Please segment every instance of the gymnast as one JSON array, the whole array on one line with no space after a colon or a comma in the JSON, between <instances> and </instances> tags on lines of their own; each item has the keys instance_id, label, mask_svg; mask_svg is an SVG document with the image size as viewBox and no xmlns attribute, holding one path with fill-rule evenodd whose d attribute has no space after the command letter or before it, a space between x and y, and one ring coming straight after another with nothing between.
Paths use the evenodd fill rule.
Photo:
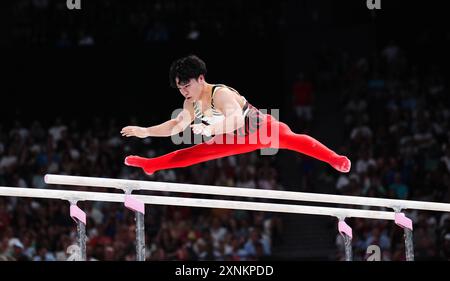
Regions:
<instances>
[{"instance_id":1,"label":"gymnast","mask_svg":"<svg viewBox=\"0 0 450 281\"><path fill-rule=\"evenodd\" d=\"M351 166L351 162L347 157L336 153L312 137L304 134L295 134L286 124L275 119L272 115L263 113L248 102L244 96L234 89L225 85L208 83L205 79L207 71L205 62L195 55L191 55L179 59L172 63L169 73L169 77L171 86L178 89L184 98L183 110L176 117L161 124L149 127L129 126L124 127L121 131L122 136L143 138L150 137L167 137L179 134L190 126L194 134L200 134L211 139L204 142L157 157L149 158L132 155L125 157L125 165L142 168L144 172L150 175L159 170L185 167L207 161L266 148L287 149L295 151L325 162L338 171L344 173L349 173ZM264 140L265 135L277 140L271 141Z\"/></svg>"}]
</instances>

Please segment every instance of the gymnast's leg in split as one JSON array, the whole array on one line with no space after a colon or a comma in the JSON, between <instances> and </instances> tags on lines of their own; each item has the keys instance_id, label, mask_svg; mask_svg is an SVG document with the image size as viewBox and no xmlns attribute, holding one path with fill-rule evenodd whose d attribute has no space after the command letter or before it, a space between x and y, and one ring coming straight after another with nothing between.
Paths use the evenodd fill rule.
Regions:
<instances>
[{"instance_id":1,"label":"gymnast's leg in split","mask_svg":"<svg viewBox=\"0 0 450 281\"><path fill-rule=\"evenodd\" d=\"M160 170L185 167L211 160L233 155L251 152L259 149L272 148L289 149L325 162L329 164L338 171L346 173L350 170L351 163L346 156L340 156L315 139L307 135L294 133L286 124L275 120L272 116L266 115L266 120L259 129L244 136L234 135L220 135L216 136L209 141L195 145L191 147L178 150L172 152L155 158L148 158L137 156L128 156L125 160L126 165L142 168L147 174L152 174L156 171ZM260 129L266 127L272 126L278 126L279 137L277 142L272 142L269 144L264 144L259 135L253 138L256 142L252 141L252 135L260 133ZM274 143L279 145L274 146Z\"/></svg>"}]
</instances>

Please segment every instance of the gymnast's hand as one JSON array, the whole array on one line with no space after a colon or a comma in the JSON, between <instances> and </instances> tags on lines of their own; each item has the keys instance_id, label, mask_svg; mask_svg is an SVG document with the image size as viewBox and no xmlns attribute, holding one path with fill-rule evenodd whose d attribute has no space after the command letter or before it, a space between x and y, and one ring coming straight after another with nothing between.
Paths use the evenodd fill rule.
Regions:
<instances>
[{"instance_id":1,"label":"gymnast's hand","mask_svg":"<svg viewBox=\"0 0 450 281\"><path fill-rule=\"evenodd\" d=\"M198 124L189 125L194 133L195 134L200 134L204 135L208 137L212 135L211 127L206 125L202 123Z\"/></svg>"},{"instance_id":2,"label":"gymnast's hand","mask_svg":"<svg viewBox=\"0 0 450 281\"><path fill-rule=\"evenodd\" d=\"M137 126L126 126L128 127L124 127L121 131L122 136L131 137L135 137L144 138L149 136L147 128L145 128Z\"/></svg>"}]
</instances>

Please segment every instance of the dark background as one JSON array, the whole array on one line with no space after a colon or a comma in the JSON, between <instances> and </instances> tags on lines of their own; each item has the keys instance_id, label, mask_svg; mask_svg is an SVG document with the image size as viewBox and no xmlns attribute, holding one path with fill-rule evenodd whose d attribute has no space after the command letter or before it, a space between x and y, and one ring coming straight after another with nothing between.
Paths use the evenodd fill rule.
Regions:
<instances>
[{"instance_id":1,"label":"dark background","mask_svg":"<svg viewBox=\"0 0 450 281\"><path fill-rule=\"evenodd\" d=\"M16 158L17 162L0 171L0 183L5 186L34 185L50 170L88 176L120 177L149 180L140 170L124 167L123 160L127 154L159 155L178 149L168 138L150 138L145 141L121 138L119 128L128 125L150 126L169 119L172 112L182 106L182 95L169 87L168 72L172 60L193 53L205 60L208 69L207 82L231 85L259 109L280 109L280 119L296 132L313 136L340 154L347 155L353 162L351 174L339 174L327 164L290 151L282 151L274 157L257 156L255 162L224 168L216 161L176 170L176 182L215 184L224 178L239 181L241 169L255 169L254 183L270 178L275 184L269 188L320 193L398 198L394 191L399 186L408 188L406 199L445 202L450 201L450 167L443 160L450 161L449 115L443 117L450 107L448 91L450 36L448 11L444 1L405 1L381 0L381 10L368 11L365 0L291 0L269 1L247 0L214 1L198 0L82 1L82 10L67 10L64 0L17 0L1 4L2 34L0 38L0 145L5 147L0 160ZM284 226L274 230L272 259L343 260L335 218L249 212L249 224L260 225L262 216ZM48 240L35 248L56 252L63 249L73 225L67 216L67 202L43 203L41 208L57 220L59 231L49 231L48 217L24 216L23 209L31 210L31 201L16 205L11 197L0 201L1 206L19 206L1 214L12 219L8 232L0 230L0 239ZM448 260L450 256L450 219L447 214L423 211L407 213L414 219L416 260ZM387 260L404 260L403 231L391 222L349 219L348 223L354 228L355 259L365 259L365 243L383 244L372 239L382 232L385 244L383 252ZM128 239L126 249L108 256L112 243L126 239L115 233L133 225L133 215L108 204L103 210L106 220L94 225L109 244L93 243L88 255L96 259L134 259L134 239ZM174 223L173 212L186 212L186 221L206 215L209 221L202 235L207 235L218 210L148 206L146 226L148 239L154 243L162 232L161 223ZM304 73L314 88L313 117L310 121L296 117L293 86L298 73ZM60 117L69 129L57 141L50 137L50 130L61 125L56 122ZM398 47L397 61L390 64L381 53L391 44ZM156 40L151 32L162 21L169 38ZM352 137L359 125L370 127L371 137ZM376 168L358 172L357 163L367 164L366 156L376 163ZM367 103L362 111L347 110L352 99ZM23 128L30 129L33 121L41 124L26 139ZM157 246L174 260L173 249L162 243ZM128 224L117 223L109 216L120 212ZM168 173L160 172L152 180L167 181ZM186 39L192 29L201 33L197 39ZM416 137L423 138L430 136L425 143L410 141ZM336 188L340 179L348 182L342 189ZM151 260L164 259L155 250ZM115 138L120 139L116 147L108 143ZM384 86L375 90L371 87L381 81ZM229 228L231 223L225 219L219 223ZM72 156L73 149L81 153L79 158ZM191 220L192 229L201 224ZM94 44L82 44L92 37ZM366 180L371 182L370 188L365 188ZM256 258L269 259L264 255Z\"/></svg>"},{"instance_id":2,"label":"dark background","mask_svg":"<svg viewBox=\"0 0 450 281\"><path fill-rule=\"evenodd\" d=\"M314 59L322 48L337 52L345 49L356 55L379 51L393 37L400 45L409 45L408 52L428 53L425 59L447 64L446 58L434 57L435 51L445 49L443 33L447 27L446 11L441 2L382 1L382 10L369 12L363 0L341 1L284 1L274 3L262 1L250 1L242 6L242 11L222 9L227 4L198 1L200 10L207 5L208 11L197 10L174 15L169 19L178 24L173 29L173 36L166 42L145 42L143 32L138 33L133 25L124 25L112 16L99 17L105 4L112 10L125 12L138 10L143 1L137 1L133 4L125 4L120 1L82 1L82 11L63 9L45 13L29 12L30 18L20 18L21 14L16 15L7 23L8 30L2 41L1 63L2 81L2 103L7 104L2 110L2 120L13 120L19 117L24 121L39 115L41 119L52 120L57 116L84 119L97 115L113 116L123 118L134 114L151 123L164 120L176 108L182 105L181 96L168 86L168 68L174 59L192 53L199 55L208 63L208 81L229 84L238 89L256 106L263 108L286 108L289 104L289 86L298 69L306 69L314 75ZM203 17L210 11L215 11L216 18L239 19L227 21L229 30L222 38L212 32L195 41L184 40L181 27L186 27L189 20L198 17L207 21L202 27L208 27L208 17ZM96 36L95 46L84 47L70 46L62 48L56 46L59 31L65 28L76 36L79 29L89 31ZM257 6L274 5L270 14L262 16L267 23L264 37L255 35L246 19L248 15L259 12ZM421 32L427 34L425 45L417 46L416 35ZM279 18L285 22L281 27L274 25ZM50 5L56 5L59 1L51 1ZM24 34L35 34L38 39ZM16 30L31 29L21 33ZM433 43L427 44L429 39L434 39Z\"/></svg>"}]
</instances>

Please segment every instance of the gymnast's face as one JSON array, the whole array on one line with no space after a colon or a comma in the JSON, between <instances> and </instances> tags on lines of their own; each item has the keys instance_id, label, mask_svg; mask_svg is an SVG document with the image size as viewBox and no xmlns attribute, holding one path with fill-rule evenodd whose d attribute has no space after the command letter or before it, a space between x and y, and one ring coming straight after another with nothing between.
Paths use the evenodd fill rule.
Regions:
<instances>
[{"instance_id":1,"label":"gymnast's face","mask_svg":"<svg viewBox=\"0 0 450 281\"><path fill-rule=\"evenodd\" d=\"M180 81L178 77L176 79L177 87L182 95L189 101L198 101L202 92L204 85L205 81L203 75L200 75L197 79L193 78L186 82Z\"/></svg>"}]
</instances>

